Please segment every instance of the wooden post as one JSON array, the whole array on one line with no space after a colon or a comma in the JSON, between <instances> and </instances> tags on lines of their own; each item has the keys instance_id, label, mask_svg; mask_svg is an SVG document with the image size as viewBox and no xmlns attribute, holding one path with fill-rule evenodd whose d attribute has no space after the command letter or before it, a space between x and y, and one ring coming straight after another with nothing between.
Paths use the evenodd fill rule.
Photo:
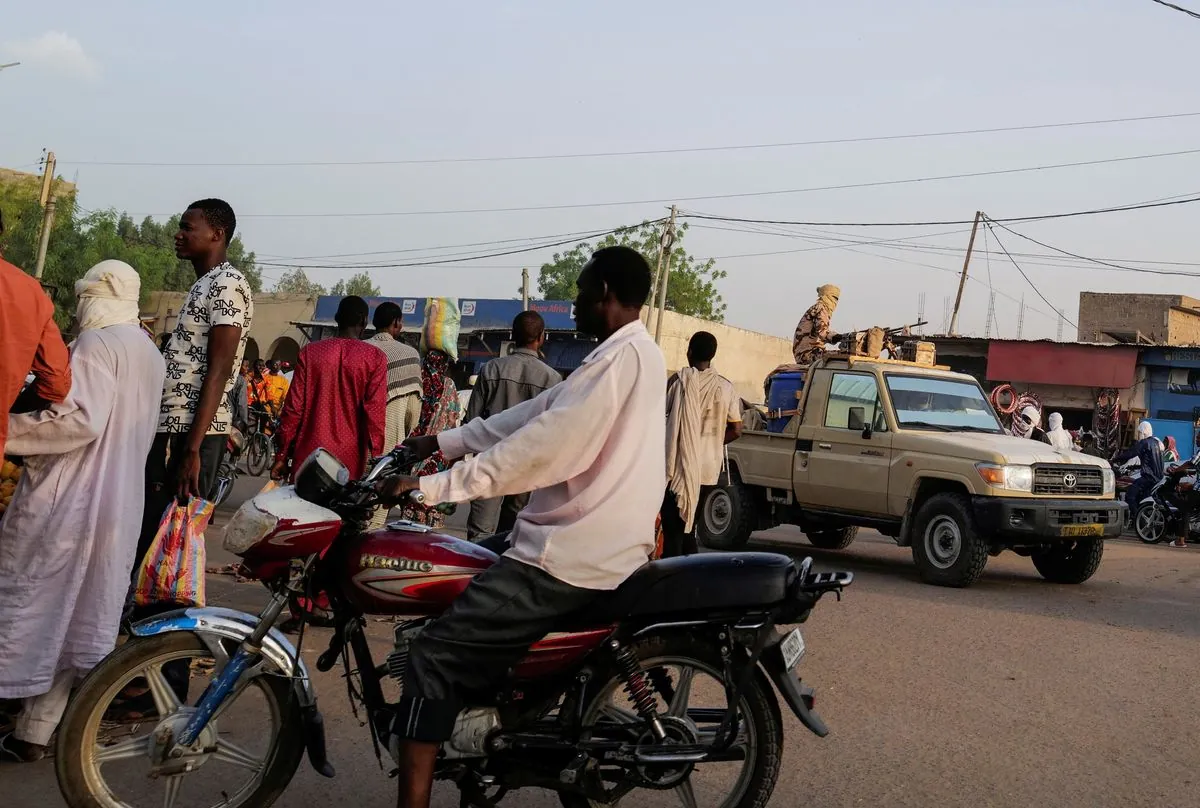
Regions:
<instances>
[{"instance_id":1,"label":"wooden post","mask_svg":"<svg viewBox=\"0 0 1200 808\"><path fill-rule=\"evenodd\" d=\"M974 221L970 235L959 284L948 328L948 335L955 335L957 319L968 274L969 265L979 224L983 215L981 211L976 211Z\"/></svg>"}]
</instances>

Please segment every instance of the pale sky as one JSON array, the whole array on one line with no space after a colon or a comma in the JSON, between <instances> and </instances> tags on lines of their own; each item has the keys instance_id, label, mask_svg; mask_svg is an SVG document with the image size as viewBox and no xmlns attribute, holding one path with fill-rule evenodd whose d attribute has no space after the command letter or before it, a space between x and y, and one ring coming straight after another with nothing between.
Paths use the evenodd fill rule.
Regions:
<instances>
[{"instance_id":1,"label":"pale sky","mask_svg":"<svg viewBox=\"0 0 1200 808\"><path fill-rule=\"evenodd\" d=\"M203 196L222 196L236 208L242 239L265 261L319 264L291 257L406 250L323 262L405 262L441 246L601 230L664 215L666 203L446 215L290 218L276 214L340 214L547 206L740 194L990 171L1200 149L1200 117L963 136L749 150L579 159L357 166L110 166L87 162L327 162L561 154L796 142L1200 112L1195 70L1200 21L1145 0L914 0L910 2L604 3L525 2L436 4L272 2L145 3L66 1L6 8L0 25L0 61L23 63L0 73L0 165L33 170L43 147L56 151L61 175L79 182L81 206L166 215ZM834 329L913 321L922 289L931 326L940 330L966 245L966 227L785 229L697 222L746 232L693 228L686 241L691 253L720 259L729 324L787 336L822 282L838 282L844 290ZM836 222L970 219L977 208L997 218L1105 207L1200 192L1200 153L1173 157L923 183L680 202L683 209L734 217ZM1200 204L1013 226L1039 240L1089 257L1197 263L1193 266L1142 265L1200 274L1192 233ZM1016 336L1017 298L1027 302L1024 337L1054 336L1058 323L992 241L973 261L958 330L983 335L990 270L1000 337ZM554 249L451 266L371 269L384 294L512 297L523 265L535 270ZM1041 292L1074 321L1080 289L1200 294L1196 279L1039 265L1045 258L1017 258ZM829 245L795 237L886 239L945 234L891 245L773 254ZM326 285L357 270L308 269ZM1001 232L1009 252L1047 252ZM268 284L285 269L264 266Z\"/></svg>"}]
</instances>

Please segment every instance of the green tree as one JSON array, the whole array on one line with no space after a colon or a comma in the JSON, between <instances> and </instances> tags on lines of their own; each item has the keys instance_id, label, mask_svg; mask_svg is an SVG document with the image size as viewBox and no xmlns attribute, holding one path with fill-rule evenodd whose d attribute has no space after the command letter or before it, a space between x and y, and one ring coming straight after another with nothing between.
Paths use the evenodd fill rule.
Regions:
<instances>
[{"instance_id":1,"label":"green tree","mask_svg":"<svg viewBox=\"0 0 1200 808\"><path fill-rule=\"evenodd\" d=\"M369 275L365 271L357 274L348 279L341 279L330 289L330 294L339 296L356 295L362 297L375 297L381 294L379 287L374 283Z\"/></svg>"},{"instance_id":2,"label":"green tree","mask_svg":"<svg viewBox=\"0 0 1200 808\"><path fill-rule=\"evenodd\" d=\"M44 268L43 282L54 288L58 321L65 327L75 309L74 283L94 265L105 259L123 260L140 274L143 303L154 290L185 291L197 280L193 267L175 256L174 235L178 228L178 216L161 223L148 217L139 224L126 214L111 210L84 212L78 208L73 193L59 197ZM38 203L38 184L33 177L0 183L0 208L3 212L5 231L0 237L0 252L11 262L31 272L35 268L37 248L43 212ZM235 237L229 247L229 260L246 275L253 292L261 291L261 274L256 264L254 253L246 251L240 237Z\"/></svg>"},{"instance_id":3,"label":"green tree","mask_svg":"<svg viewBox=\"0 0 1200 808\"><path fill-rule=\"evenodd\" d=\"M682 245L689 225L685 223L678 228L671 254L671 265L666 298L666 309L717 322L723 322L726 306L716 284L728 274L716 268L714 259L702 261L689 254ZM620 245L635 248L646 257L653 271L657 264L661 229L657 224L645 222L639 225L620 229L592 244L584 241L565 253L554 255L551 261L540 268L537 287L543 299L572 300L576 293L575 281L592 252L603 247Z\"/></svg>"},{"instance_id":4,"label":"green tree","mask_svg":"<svg viewBox=\"0 0 1200 808\"><path fill-rule=\"evenodd\" d=\"M309 279L302 268L297 268L291 271L286 272L279 278L273 290L278 293L301 294L309 296L318 296L326 294L326 288L322 285Z\"/></svg>"}]
</instances>

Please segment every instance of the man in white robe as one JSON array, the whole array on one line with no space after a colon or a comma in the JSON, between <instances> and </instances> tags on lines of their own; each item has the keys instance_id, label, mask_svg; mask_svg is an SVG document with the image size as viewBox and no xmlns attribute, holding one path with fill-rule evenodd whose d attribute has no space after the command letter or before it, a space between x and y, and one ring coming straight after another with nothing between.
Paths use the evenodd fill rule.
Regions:
<instances>
[{"instance_id":1,"label":"man in white robe","mask_svg":"<svg viewBox=\"0 0 1200 808\"><path fill-rule=\"evenodd\" d=\"M0 739L0 760L32 761L41 758L64 711L73 684L114 649L142 521L145 463L158 423L166 364L138 321L139 275L124 261L104 261L92 268L76 285L80 335L71 347L70 365L74 380L68 399L48 409L12 417L5 452L25 458L24 473L0 529L0 699L25 699L14 732Z\"/></svg>"}]
</instances>

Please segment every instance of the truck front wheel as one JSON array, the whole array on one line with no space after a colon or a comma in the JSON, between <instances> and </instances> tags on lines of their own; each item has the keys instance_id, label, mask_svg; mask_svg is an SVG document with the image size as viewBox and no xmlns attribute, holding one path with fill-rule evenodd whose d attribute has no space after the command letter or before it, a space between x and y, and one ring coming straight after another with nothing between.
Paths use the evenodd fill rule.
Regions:
<instances>
[{"instance_id":1,"label":"truck front wheel","mask_svg":"<svg viewBox=\"0 0 1200 808\"><path fill-rule=\"evenodd\" d=\"M919 509L914 527L912 546L913 559L923 581L935 585L953 587L967 587L976 582L981 575L988 557L988 545L980 536L976 528L970 502L965 495L954 493L940 493L929 498Z\"/></svg>"},{"instance_id":2,"label":"truck front wheel","mask_svg":"<svg viewBox=\"0 0 1200 808\"><path fill-rule=\"evenodd\" d=\"M1098 569L1103 555L1104 543L1100 538L1089 538L1057 546L1052 549L1032 554L1032 559L1035 567L1044 579L1053 583L1070 584L1080 584L1091 578Z\"/></svg>"},{"instance_id":3,"label":"truck front wheel","mask_svg":"<svg viewBox=\"0 0 1200 808\"><path fill-rule=\"evenodd\" d=\"M724 485L714 486L703 490L696 518L696 530L702 544L713 549L736 549L745 546L756 527L757 509L751 490L737 481Z\"/></svg>"},{"instance_id":4,"label":"truck front wheel","mask_svg":"<svg viewBox=\"0 0 1200 808\"><path fill-rule=\"evenodd\" d=\"M833 550L839 550L847 548L855 539L859 528L851 525L851 527L817 530L806 531L805 535L811 545L818 548Z\"/></svg>"}]
</instances>

